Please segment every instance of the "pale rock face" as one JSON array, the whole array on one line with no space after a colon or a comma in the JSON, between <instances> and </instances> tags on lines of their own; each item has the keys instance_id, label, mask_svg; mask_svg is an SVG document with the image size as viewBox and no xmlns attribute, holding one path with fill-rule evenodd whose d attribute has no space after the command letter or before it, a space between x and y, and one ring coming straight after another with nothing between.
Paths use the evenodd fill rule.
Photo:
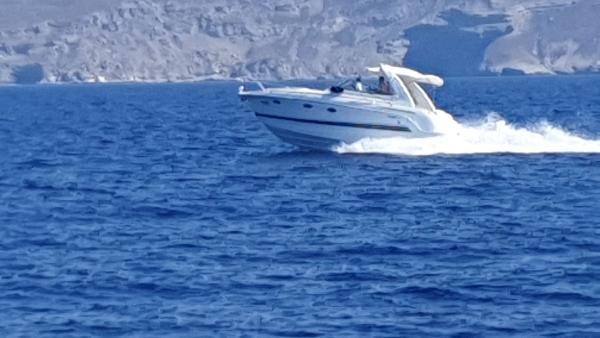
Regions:
<instances>
[{"instance_id":1,"label":"pale rock face","mask_svg":"<svg viewBox=\"0 0 600 338\"><path fill-rule=\"evenodd\" d=\"M499 72L507 68L522 70L526 73L571 73L581 71L598 70L598 66L595 62L600 54L600 42L597 37L600 30L600 22L597 18L600 13L600 1L591 0L587 1L554 1L553 6L527 8L522 6L516 10L512 18L514 30L511 34L500 38L488 47L483 65L488 69ZM561 2L568 4L561 7Z\"/></svg>"},{"instance_id":2,"label":"pale rock face","mask_svg":"<svg viewBox=\"0 0 600 338\"><path fill-rule=\"evenodd\" d=\"M0 31L5 30L23 29L44 21L58 21L71 20L91 13L95 11L107 10L120 4L123 0L0 0Z\"/></svg>"},{"instance_id":3,"label":"pale rock face","mask_svg":"<svg viewBox=\"0 0 600 338\"><path fill-rule=\"evenodd\" d=\"M247 0L219 0L205 1L183 0L82 0L76 5L66 0L3 0L12 12L0 15L0 82L36 83L40 82L190 81L211 78L233 78L237 77L275 79L336 77L361 73L365 66L384 62L402 65L410 48L429 44L427 38L413 34L410 40L406 32L416 27L435 27L455 33L447 35L456 39L431 46L433 52L448 53L466 43L458 32L471 32L469 39L497 30L499 38L479 49L482 57L472 66L475 70L501 72L505 69L514 69L529 73L569 72L597 70L599 50L597 33L600 27L595 18L600 12L597 0L423 0L416 2L400 0L351 2L339 0L270 0L259 2ZM500 24L477 19L476 15L483 16L493 15L505 18ZM26 26L9 23L9 15L25 17ZM450 9L462 14L450 19L446 14ZM450 62L468 62L458 57ZM503 33L508 25L512 31L508 34Z\"/></svg>"}]
</instances>

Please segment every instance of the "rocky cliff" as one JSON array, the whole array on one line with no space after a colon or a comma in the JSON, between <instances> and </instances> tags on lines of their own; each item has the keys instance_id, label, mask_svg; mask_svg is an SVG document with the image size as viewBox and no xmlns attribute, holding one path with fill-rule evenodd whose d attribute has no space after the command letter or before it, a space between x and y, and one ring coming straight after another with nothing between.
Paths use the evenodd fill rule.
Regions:
<instances>
[{"instance_id":1,"label":"rocky cliff","mask_svg":"<svg viewBox=\"0 0 600 338\"><path fill-rule=\"evenodd\" d=\"M365 66L383 62L406 64L445 75L465 75L511 71L542 73L594 71L599 69L600 44L598 40L600 0L425 0L415 1L391 0L368 0L357 2L334 0L269 0L261 2L246 0L138 0L121 2L110 0L103 6L63 18L56 17L19 28L4 27L0 35L0 83L139 81L191 81L200 79L245 77L274 79L336 77L361 72Z\"/></svg>"}]
</instances>

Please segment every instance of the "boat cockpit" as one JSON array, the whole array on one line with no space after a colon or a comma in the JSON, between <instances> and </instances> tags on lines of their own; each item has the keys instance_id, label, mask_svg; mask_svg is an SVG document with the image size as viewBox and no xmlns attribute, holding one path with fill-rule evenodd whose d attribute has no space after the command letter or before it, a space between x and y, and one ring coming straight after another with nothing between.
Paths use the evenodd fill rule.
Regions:
<instances>
[{"instance_id":1,"label":"boat cockpit","mask_svg":"<svg viewBox=\"0 0 600 338\"><path fill-rule=\"evenodd\" d=\"M402 103L410 107L417 108L421 108L430 111L435 111L436 109L434 104L420 84L426 84L438 87L443 85L444 81L439 77L432 75L425 75L407 68L397 67L382 64L378 67L368 68L369 72L378 76L377 86L366 86L360 77L351 80L347 80L335 86L331 87L331 92L335 94L340 94L346 91L370 95L374 95L391 100Z\"/></svg>"}]
</instances>

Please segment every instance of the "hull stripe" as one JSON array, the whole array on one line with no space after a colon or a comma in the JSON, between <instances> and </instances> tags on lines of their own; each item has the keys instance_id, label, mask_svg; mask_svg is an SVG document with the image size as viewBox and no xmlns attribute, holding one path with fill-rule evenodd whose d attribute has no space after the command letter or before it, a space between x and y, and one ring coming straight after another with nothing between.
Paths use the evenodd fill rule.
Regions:
<instances>
[{"instance_id":1,"label":"hull stripe","mask_svg":"<svg viewBox=\"0 0 600 338\"><path fill-rule=\"evenodd\" d=\"M291 121L303 123L326 125L336 126L357 128L368 129L372 129L404 132L412 132L409 128L402 126L379 125L369 124L363 124L340 122L328 121L314 120L285 117L267 114L255 113L257 117L261 117L275 119Z\"/></svg>"}]
</instances>

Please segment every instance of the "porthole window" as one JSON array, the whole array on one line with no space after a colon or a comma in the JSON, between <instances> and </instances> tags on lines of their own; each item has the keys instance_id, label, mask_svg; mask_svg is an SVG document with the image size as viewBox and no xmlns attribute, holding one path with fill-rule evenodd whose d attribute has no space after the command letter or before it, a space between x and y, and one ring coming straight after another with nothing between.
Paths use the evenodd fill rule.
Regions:
<instances>
[{"instance_id":1,"label":"porthole window","mask_svg":"<svg viewBox=\"0 0 600 338\"><path fill-rule=\"evenodd\" d=\"M328 108L327 110L332 113L334 113L338 111L334 108Z\"/></svg>"},{"instance_id":2,"label":"porthole window","mask_svg":"<svg viewBox=\"0 0 600 338\"><path fill-rule=\"evenodd\" d=\"M313 105L309 104L304 104L304 106L303 104L304 108L310 109L313 108Z\"/></svg>"},{"instance_id":3,"label":"porthole window","mask_svg":"<svg viewBox=\"0 0 600 338\"><path fill-rule=\"evenodd\" d=\"M277 104L281 104L281 101L277 100L273 100L273 103Z\"/></svg>"}]
</instances>

